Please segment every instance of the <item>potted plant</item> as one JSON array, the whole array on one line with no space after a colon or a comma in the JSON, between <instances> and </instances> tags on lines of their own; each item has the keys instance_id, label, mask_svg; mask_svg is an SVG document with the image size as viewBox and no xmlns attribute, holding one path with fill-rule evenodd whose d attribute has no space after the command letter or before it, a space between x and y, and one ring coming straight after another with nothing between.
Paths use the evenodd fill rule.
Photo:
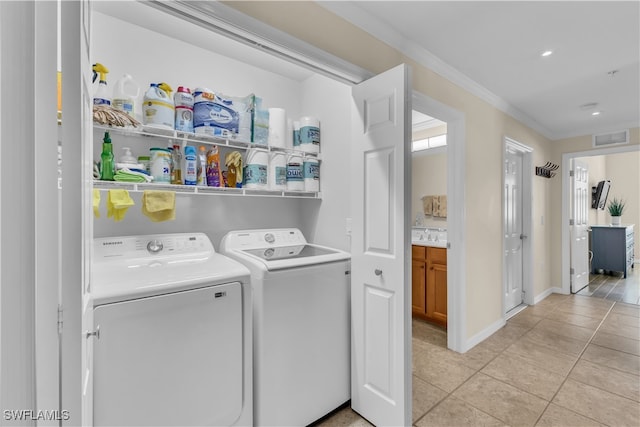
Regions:
<instances>
[{"instance_id":1,"label":"potted plant","mask_svg":"<svg viewBox=\"0 0 640 427\"><path fill-rule=\"evenodd\" d=\"M621 221L621 217L625 207L625 203L623 199L619 199L614 197L608 204L608 210L611 217L611 221L612 225L620 225Z\"/></svg>"}]
</instances>

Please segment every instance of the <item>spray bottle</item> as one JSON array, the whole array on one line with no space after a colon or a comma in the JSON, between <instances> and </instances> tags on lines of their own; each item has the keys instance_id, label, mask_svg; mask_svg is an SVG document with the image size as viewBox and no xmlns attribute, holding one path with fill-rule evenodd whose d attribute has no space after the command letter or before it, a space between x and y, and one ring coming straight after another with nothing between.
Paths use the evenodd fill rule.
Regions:
<instances>
[{"instance_id":1,"label":"spray bottle","mask_svg":"<svg viewBox=\"0 0 640 427\"><path fill-rule=\"evenodd\" d=\"M108 131L105 131L103 142L103 149L101 155L100 178L102 180L114 181L115 167L114 158L111 140L110 136Z\"/></svg>"},{"instance_id":2,"label":"spray bottle","mask_svg":"<svg viewBox=\"0 0 640 427\"><path fill-rule=\"evenodd\" d=\"M99 84L97 89L94 95L93 101L94 105L111 105L111 99L107 87L106 75L109 71L103 64L99 63L95 63L92 68L93 72L93 77L92 82L94 83L99 74Z\"/></svg>"}]
</instances>

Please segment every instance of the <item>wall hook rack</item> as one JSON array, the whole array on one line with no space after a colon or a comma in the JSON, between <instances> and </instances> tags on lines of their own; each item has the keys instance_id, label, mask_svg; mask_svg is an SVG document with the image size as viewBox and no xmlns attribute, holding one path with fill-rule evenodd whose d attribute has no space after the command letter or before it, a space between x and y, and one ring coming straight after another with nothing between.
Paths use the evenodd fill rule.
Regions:
<instances>
[{"instance_id":1,"label":"wall hook rack","mask_svg":"<svg viewBox=\"0 0 640 427\"><path fill-rule=\"evenodd\" d=\"M557 174L556 173L552 171L556 171L559 167L560 166L550 162L548 162L543 166L536 166L536 175L539 176L547 178L551 178L555 176Z\"/></svg>"}]
</instances>

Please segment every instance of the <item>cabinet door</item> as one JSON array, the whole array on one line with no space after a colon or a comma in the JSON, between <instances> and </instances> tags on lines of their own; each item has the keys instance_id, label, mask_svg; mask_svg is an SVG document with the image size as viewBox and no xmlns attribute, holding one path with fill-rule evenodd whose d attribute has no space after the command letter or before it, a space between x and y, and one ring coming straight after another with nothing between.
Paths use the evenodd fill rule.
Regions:
<instances>
[{"instance_id":1,"label":"cabinet door","mask_svg":"<svg viewBox=\"0 0 640 427\"><path fill-rule=\"evenodd\" d=\"M447 278L446 249L440 248L427 248L427 263L426 286L426 300L427 298L426 311L427 317L431 320L442 325L446 326L447 322Z\"/></svg>"},{"instance_id":2,"label":"cabinet door","mask_svg":"<svg viewBox=\"0 0 640 427\"><path fill-rule=\"evenodd\" d=\"M426 297L425 293L426 277L425 272L426 264L424 260L412 259L412 314L420 314L424 315L426 311Z\"/></svg>"}]
</instances>

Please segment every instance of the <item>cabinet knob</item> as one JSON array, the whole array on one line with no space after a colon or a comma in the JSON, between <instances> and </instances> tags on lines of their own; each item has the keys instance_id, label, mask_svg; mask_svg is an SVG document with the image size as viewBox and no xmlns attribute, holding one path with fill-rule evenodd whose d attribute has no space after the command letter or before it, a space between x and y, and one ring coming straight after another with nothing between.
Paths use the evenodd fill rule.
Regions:
<instances>
[{"instance_id":1,"label":"cabinet knob","mask_svg":"<svg viewBox=\"0 0 640 427\"><path fill-rule=\"evenodd\" d=\"M432 266L431 265L430 270L434 270L434 267Z\"/></svg>"},{"instance_id":2,"label":"cabinet knob","mask_svg":"<svg viewBox=\"0 0 640 427\"><path fill-rule=\"evenodd\" d=\"M381 276L382 274L382 270L378 269L374 269L376 270L374 272L376 276Z\"/></svg>"}]
</instances>

